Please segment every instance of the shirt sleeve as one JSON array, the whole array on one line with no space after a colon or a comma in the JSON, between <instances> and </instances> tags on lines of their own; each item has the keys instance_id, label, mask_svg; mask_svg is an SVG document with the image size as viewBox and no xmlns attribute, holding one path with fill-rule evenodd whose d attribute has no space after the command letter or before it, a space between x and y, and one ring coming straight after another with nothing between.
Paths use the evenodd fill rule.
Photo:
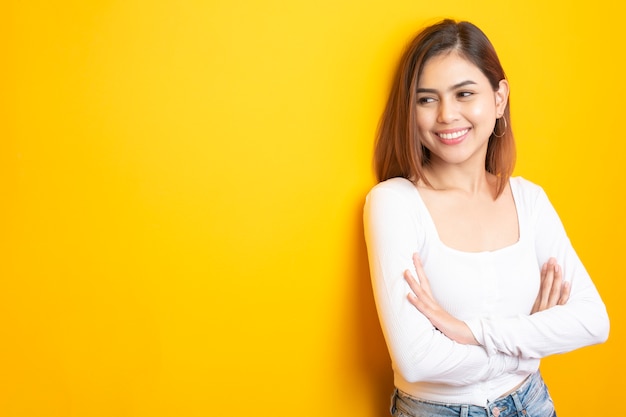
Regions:
<instances>
[{"instance_id":1,"label":"shirt sleeve","mask_svg":"<svg viewBox=\"0 0 626 417\"><path fill-rule=\"evenodd\" d=\"M538 265L543 265L551 257L555 257L562 268L564 280L571 282L571 293L568 302L562 306L558 306L530 315L522 315L507 318L501 317L466 321L478 342L484 346L490 354L503 353L519 356L523 358L541 358L554 354L567 352L586 346L604 342L608 338L609 328L609 318L604 304L593 282L571 244L559 217L542 188L535 186L537 190L531 203L533 207L531 219Z\"/></svg>"},{"instance_id":2,"label":"shirt sleeve","mask_svg":"<svg viewBox=\"0 0 626 417\"><path fill-rule=\"evenodd\" d=\"M372 284L380 321L395 371L401 374L404 379L410 382L424 381L454 385L464 385L487 380L506 372L528 373L537 369L538 361L495 352L489 355L483 346L464 345L454 342L436 329L425 316L409 303L407 296L410 290L403 277L403 271L410 268L416 276L411 254L419 251L423 237L414 205L401 190L378 185L368 195L364 209L364 224Z\"/></svg>"}]
</instances>

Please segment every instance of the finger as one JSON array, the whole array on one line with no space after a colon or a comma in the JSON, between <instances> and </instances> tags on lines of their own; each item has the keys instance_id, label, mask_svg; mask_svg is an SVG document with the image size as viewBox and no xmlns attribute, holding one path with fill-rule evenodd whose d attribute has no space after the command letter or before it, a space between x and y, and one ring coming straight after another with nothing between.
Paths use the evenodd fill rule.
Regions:
<instances>
[{"instance_id":1,"label":"finger","mask_svg":"<svg viewBox=\"0 0 626 417\"><path fill-rule=\"evenodd\" d=\"M570 294L571 290L571 286L570 282L566 281L564 281L562 285L561 295L558 302L558 305L565 305L569 299Z\"/></svg>"},{"instance_id":2,"label":"finger","mask_svg":"<svg viewBox=\"0 0 626 417\"><path fill-rule=\"evenodd\" d=\"M414 293L420 291L420 285L415 278L411 271L407 269L407 270L404 271L404 277L409 286Z\"/></svg>"},{"instance_id":3,"label":"finger","mask_svg":"<svg viewBox=\"0 0 626 417\"><path fill-rule=\"evenodd\" d=\"M545 277L547 270L547 263L543 265L540 271L540 282L539 291L535 299L533 306L531 310L531 314L533 314L541 310L541 299L543 291L543 288L545 284Z\"/></svg>"},{"instance_id":4,"label":"finger","mask_svg":"<svg viewBox=\"0 0 626 417\"><path fill-rule=\"evenodd\" d=\"M413 262L419 279L420 285L426 293L431 294L429 282L425 272L422 265L421 260L418 253L413 253Z\"/></svg>"},{"instance_id":5,"label":"finger","mask_svg":"<svg viewBox=\"0 0 626 417\"><path fill-rule=\"evenodd\" d=\"M430 317L433 311L436 311L438 306L436 302L432 297L425 289L422 281L418 282L410 270L406 270L404 273L404 277L412 291L407 295L408 301L427 317ZM422 275L422 280L425 280L425 275ZM420 273L424 273L422 269Z\"/></svg>"},{"instance_id":6,"label":"finger","mask_svg":"<svg viewBox=\"0 0 626 417\"><path fill-rule=\"evenodd\" d=\"M408 301L422 313L426 315L429 307L428 306L429 298L427 294L425 294L421 286L414 277L410 270L406 270L404 273L404 277L408 284L411 290L407 296Z\"/></svg>"},{"instance_id":7,"label":"finger","mask_svg":"<svg viewBox=\"0 0 626 417\"><path fill-rule=\"evenodd\" d=\"M553 280L554 271L551 263L552 261L552 257L544 266L542 269L542 281L540 291L540 296L539 309L544 310L548 304L549 300L549 296L551 291Z\"/></svg>"},{"instance_id":8,"label":"finger","mask_svg":"<svg viewBox=\"0 0 626 417\"><path fill-rule=\"evenodd\" d=\"M544 286L545 276L547 269L547 264L543 264L540 273L540 282L539 291L535 299L531 312L531 314L533 314L539 311L540 311L541 303L542 291Z\"/></svg>"},{"instance_id":9,"label":"finger","mask_svg":"<svg viewBox=\"0 0 626 417\"><path fill-rule=\"evenodd\" d=\"M409 269L404 272L404 277L410 288L412 292L411 296L412 295L416 296L419 300L423 300L429 298L429 295L425 292L423 287L422 287L421 283L416 280L413 274Z\"/></svg>"},{"instance_id":10,"label":"finger","mask_svg":"<svg viewBox=\"0 0 626 417\"><path fill-rule=\"evenodd\" d=\"M549 298L547 308L550 308L556 305L560 299L563 285L562 284L562 275L560 266L557 264L553 264L553 280L552 284Z\"/></svg>"},{"instance_id":11,"label":"finger","mask_svg":"<svg viewBox=\"0 0 626 417\"><path fill-rule=\"evenodd\" d=\"M425 307L425 305L423 301L418 296L413 293L409 293L407 296L409 302L421 312L424 313Z\"/></svg>"},{"instance_id":12,"label":"finger","mask_svg":"<svg viewBox=\"0 0 626 417\"><path fill-rule=\"evenodd\" d=\"M532 308L531 311L531 315L539 311L539 302L538 298L536 298Z\"/></svg>"}]
</instances>

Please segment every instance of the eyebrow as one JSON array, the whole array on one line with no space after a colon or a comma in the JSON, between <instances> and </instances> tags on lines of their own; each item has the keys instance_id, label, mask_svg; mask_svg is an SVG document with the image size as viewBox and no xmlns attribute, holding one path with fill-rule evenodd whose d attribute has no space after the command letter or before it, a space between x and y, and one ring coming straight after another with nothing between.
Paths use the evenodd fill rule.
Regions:
<instances>
[{"instance_id":1,"label":"eyebrow","mask_svg":"<svg viewBox=\"0 0 626 417\"><path fill-rule=\"evenodd\" d=\"M471 80L466 80L452 86L447 90L452 91L465 86L468 85L473 85L477 84L477 83ZM439 91L435 89L423 88L418 88L416 92L419 93L436 93Z\"/></svg>"}]
</instances>

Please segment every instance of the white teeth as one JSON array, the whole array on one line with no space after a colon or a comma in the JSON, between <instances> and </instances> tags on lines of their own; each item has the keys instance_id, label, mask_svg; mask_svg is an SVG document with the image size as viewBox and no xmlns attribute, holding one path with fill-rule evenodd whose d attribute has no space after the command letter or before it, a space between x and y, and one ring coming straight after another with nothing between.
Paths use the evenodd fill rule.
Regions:
<instances>
[{"instance_id":1,"label":"white teeth","mask_svg":"<svg viewBox=\"0 0 626 417\"><path fill-rule=\"evenodd\" d=\"M463 129L465 130L458 131L451 133L440 133L437 135L443 139L449 140L458 138L462 136L467 133L469 129Z\"/></svg>"}]
</instances>

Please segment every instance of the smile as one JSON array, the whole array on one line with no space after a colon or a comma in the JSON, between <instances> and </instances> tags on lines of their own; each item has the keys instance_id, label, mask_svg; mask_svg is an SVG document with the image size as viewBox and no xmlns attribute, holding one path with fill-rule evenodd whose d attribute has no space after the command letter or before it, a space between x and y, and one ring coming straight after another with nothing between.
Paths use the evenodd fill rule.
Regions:
<instances>
[{"instance_id":1,"label":"smile","mask_svg":"<svg viewBox=\"0 0 626 417\"><path fill-rule=\"evenodd\" d=\"M466 134L469 130L468 128L454 132L448 133L436 133L438 134L436 135L445 140L453 140L458 138Z\"/></svg>"}]
</instances>

